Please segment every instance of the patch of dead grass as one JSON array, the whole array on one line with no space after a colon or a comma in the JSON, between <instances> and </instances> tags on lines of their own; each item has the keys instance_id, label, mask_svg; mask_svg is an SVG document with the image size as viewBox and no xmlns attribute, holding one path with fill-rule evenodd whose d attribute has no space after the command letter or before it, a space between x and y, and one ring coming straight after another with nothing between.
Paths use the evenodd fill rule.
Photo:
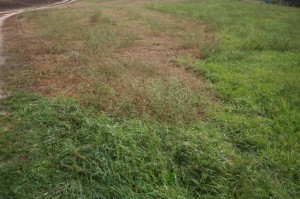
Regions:
<instances>
[{"instance_id":1,"label":"patch of dead grass","mask_svg":"<svg viewBox=\"0 0 300 199\"><path fill-rule=\"evenodd\" d=\"M157 13L143 9L144 2L133 3L129 1L125 7L121 8L112 2L104 4L100 7L87 6L80 9L75 3L71 8L59 11L43 11L37 20L33 14L25 14L22 21L24 32L16 31L13 25L14 18L9 19L6 24L6 40L6 52L9 57L7 67L8 74L6 79L8 86L23 90L28 90L52 97L62 95L77 98L84 104L96 106L99 110L126 117L150 117L161 121L190 123L202 118L206 108L211 107L211 95L209 91L210 85L202 78L187 70L177 62L178 57L189 55L195 59L200 52L202 41L205 36L203 32L203 27L194 28L189 26L189 22L173 18L161 16ZM198 39L191 45L185 45L189 34L198 34ZM130 14L133 7L137 13ZM160 17L160 22L155 21Z\"/></svg>"}]
</instances>

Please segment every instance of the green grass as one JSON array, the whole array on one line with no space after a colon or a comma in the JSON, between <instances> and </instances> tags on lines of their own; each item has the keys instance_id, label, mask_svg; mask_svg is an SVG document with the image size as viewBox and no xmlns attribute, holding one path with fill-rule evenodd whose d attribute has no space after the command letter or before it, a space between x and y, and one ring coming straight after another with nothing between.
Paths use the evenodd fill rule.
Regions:
<instances>
[{"instance_id":1,"label":"green grass","mask_svg":"<svg viewBox=\"0 0 300 199\"><path fill-rule=\"evenodd\" d=\"M224 136L217 131L213 130L203 123L193 127L183 128L152 123L148 124L138 120L113 119L105 115L95 115L93 110L82 109L77 102L68 100L59 100L53 101L35 96L22 94L0 102L10 114L1 118L0 124L7 126L1 129L0 139L1 153L0 166L1 196L5 198L188 198L200 196L220 195L231 194L227 186L227 193L221 193L219 185L230 186L230 179L226 177L233 171L235 155L230 143L224 142Z\"/></svg>"},{"instance_id":2,"label":"green grass","mask_svg":"<svg viewBox=\"0 0 300 199\"><path fill-rule=\"evenodd\" d=\"M233 1L200 1L150 6L152 9L173 14L177 16L183 16L197 21L201 24L207 24L209 31L214 31L214 47L201 49L205 59L192 64L188 59L180 59L181 62L194 71L204 75L213 83L215 92L224 103L223 111L211 113L215 123L219 126L222 132L228 136L228 140L233 143L238 151L246 158L252 159L253 163L249 165L255 166L262 164L261 168L250 169L252 177L257 178L265 177L268 187L263 188L258 181L248 182L246 176L241 189L242 196L266 197L264 190L272 196L272 191L280 192L277 198L296 197L299 193L297 186L299 178L300 104L300 84L299 79L300 67L300 26L296 23L300 18L299 9L276 6L264 6L245 2ZM273 184L274 180L279 180Z\"/></svg>"},{"instance_id":3,"label":"green grass","mask_svg":"<svg viewBox=\"0 0 300 199\"><path fill-rule=\"evenodd\" d=\"M116 49L131 45L134 39L128 30L96 9L86 10L88 14L60 11L40 13L41 17L36 19L36 24L45 24L45 20L51 25L38 32L37 37L48 39L45 48L56 54L72 57L72 64L86 72L81 73L82 80L88 76L98 90L78 101L62 98L52 100L32 94L17 94L0 102L0 109L10 114L0 116L0 198L300 198L299 182L300 156L299 150L300 134L300 84L299 80L300 68L300 27L298 23L300 17L298 9L271 5L264 5L240 1L205 1L189 1L178 3L163 3L150 5L150 10L168 13L175 18L205 27L205 33L213 35L205 45L190 44L199 48L201 60L191 60L189 56L178 57L178 63L183 65L190 71L203 76L214 85L212 91L217 97L216 102L205 103L200 100L202 106L208 104L204 109L204 118L195 119L195 104L199 103L202 90L192 91L175 80L164 85L159 78L142 86L130 85L126 91L129 97L117 102L117 110L106 108L103 113L99 114L99 106L107 106L105 100L96 101L112 93L109 83L103 83L108 79L117 81L125 67L139 71L147 75L154 74L150 66L136 62L113 65L111 61L106 67L95 65ZM151 22L151 17L140 19L148 21L155 34L164 29L171 35L180 30L172 26ZM77 54L75 46L73 53L69 53L70 42L76 36L78 41L84 41L83 54ZM146 104L139 114L135 114L136 102L130 101L140 95ZM63 74L70 69L62 64L57 66ZM61 46L56 45L57 36L69 31L69 34L65 34L58 42ZM137 12L130 15L134 20L125 23L135 22L135 16L140 16L136 10L129 8ZM150 117L139 117L143 113ZM92 27L88 31L84 31L86 27ZM130 82L130 74L125 80ZM205 100L213 100L205 95ZM29 13L24 17L32 18ZM217 108L209 107L214 103ZM109 51L101 54L105 48ZM182 35L185 42L187 35ZM128 117L128 112L134 114Z\"/></svg>"}]
</instances>

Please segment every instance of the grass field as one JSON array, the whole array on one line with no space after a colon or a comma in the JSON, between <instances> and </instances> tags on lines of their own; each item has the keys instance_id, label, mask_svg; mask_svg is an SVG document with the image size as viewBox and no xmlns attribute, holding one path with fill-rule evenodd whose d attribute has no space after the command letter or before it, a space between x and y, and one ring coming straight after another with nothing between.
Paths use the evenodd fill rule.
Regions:
<instances>
[{"instance_id":1,"label":"grass field","mask_svg":"<svg viewBox=\"0 0 300 199\"><path fill-rule=\"evenodd\" d=\"M300 138L300 42L299 9L274 5L264 5L246 1L215 0L191 1L111 1L83 0L70 6L53 10L22 13L20 30L15 28L13 18L8 20L5 27L5 51L8 60L1 77L6 83L6 91L14 93L8 98L0 101L0 110L7 113L0 116L0 198L300 198L300 162L299 144Z\"/></svg>"}]
</instances>

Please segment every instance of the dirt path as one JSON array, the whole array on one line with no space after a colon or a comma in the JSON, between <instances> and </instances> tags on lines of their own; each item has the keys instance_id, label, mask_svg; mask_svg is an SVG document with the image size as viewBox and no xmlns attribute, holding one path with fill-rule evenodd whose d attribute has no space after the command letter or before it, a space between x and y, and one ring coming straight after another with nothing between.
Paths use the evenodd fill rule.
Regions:
<instances>
[{"instance_id":1,"label":"dirt path","mask_svg":"<svg viewBox=\"0 0 300 199\"><path fill-rule=\"evenodd\" d=\"M2 28L4 21L10 17L14 16L27 11L41 10L44 9L52 8L64 5L69 4L75 1L76 0L64 0L62 1L48 5L39 7L35 7L23 9L19 9L8 11L6 11L0 12L0 68L4 65L5 61L5 58L3 54L3 39ZM5 95L3 91L3 87L4 83L0 78L0 99L5 97Z\"/></svg>"}]
</instances>

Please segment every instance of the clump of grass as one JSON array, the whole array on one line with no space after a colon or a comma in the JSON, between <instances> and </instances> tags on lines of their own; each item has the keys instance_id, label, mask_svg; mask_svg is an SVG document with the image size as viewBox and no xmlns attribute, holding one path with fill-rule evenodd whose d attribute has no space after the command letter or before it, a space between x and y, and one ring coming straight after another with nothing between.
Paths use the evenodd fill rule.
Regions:
<instances>
[{"instance_id":1,"label":"clump of grass","mask_svg":"<svg viewBox=\"0 0 300 199\"><path fill-rule=\"evenodd\" d=\"M178 123L186 121L196 121L202 116L200 115L204 113L204 109L205 108L201 107L201 102L200 95L198 96L187 86L181 86L178 80L174 79L164 84L160 82L153 82L145 87L145 91L149 91L144 93L149 96L148 97L149 108L148 113L150 110L150 115L156 115L156 118L160 118L161 121L177 121Z\"/></svg>"}]
</instances>

